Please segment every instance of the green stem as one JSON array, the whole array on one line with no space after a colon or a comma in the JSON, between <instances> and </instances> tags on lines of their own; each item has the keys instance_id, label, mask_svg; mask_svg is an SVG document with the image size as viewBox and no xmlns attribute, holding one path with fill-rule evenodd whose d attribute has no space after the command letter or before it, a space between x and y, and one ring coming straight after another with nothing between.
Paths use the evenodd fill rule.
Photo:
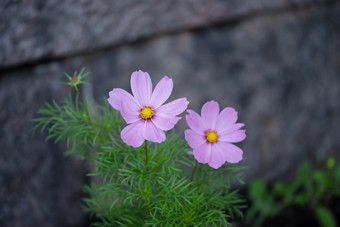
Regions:
<instances>
[{"instance_id":1,"label":"green stem","mask_svg":"<svg viewBox=\"0 0 340 227\"><path fill-rule=\"evenodd\" d=\"M147 140L145 140L145 163L146 167L148 163L148 159L147 146Z\"/></svg>"},{"instance_id":2,"label":"green stem","mask_svg":"<svg viewBox=\"0 0 340 227\"><path fill-rule=\"evenodd\" d=\"M145 145L145 160L146 172L148 172L148 166L147 168L148 160L147 145L147 141L146 139L144 143ZM149 208L147 204L146 203L145 210L145 214L147 220L149 216ZM145 202L147 202L146 200Z\"/></svg>"},{"instance_id":3,"label":"green stem","mask_svg":"<svg viewBox=\"0 0 340 227\"><path fill-rule=\"evenodd\" d=\"M77 93L78 94L80 99L85 112L86 117L87 115L88 122L92 128L93 130L94 135L96 134L95 131L95 129L94 124L93 124L91 119L90 116L88 109L87 104L84 99L78 87L79 86L75 86L75 89ZM102 145L99 139L97 139L100 149L102 146Z\"/></svg>"},{"instance_id":4,"label":"green stem","mask_svg":"<svg viewBox=\"0 0 340 227\"><path fill-rule=\"evenodd\" d=\"M85 113L88 119L88 121L91 126L93 126L93 124L90 117L87 105L85 102L83 97L78 87L79 86L75 86L75 89L79 96L81 101L84 108Z\"/></svg>"},{"instance_id":5,"label":"green stem","mask_svg":"<svg viewBox=\"0 0 340 227\"><path fill-rule=\"evenodd\" d=\"M196 161L190 178L190 182L192 182L197 168L198 163L197 159Z\"/></svg>"}]
</instances>

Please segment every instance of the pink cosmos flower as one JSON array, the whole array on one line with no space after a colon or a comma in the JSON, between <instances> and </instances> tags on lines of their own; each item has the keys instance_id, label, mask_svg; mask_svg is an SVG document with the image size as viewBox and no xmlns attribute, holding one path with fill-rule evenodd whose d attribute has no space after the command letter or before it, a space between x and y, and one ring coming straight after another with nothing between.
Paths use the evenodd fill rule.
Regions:
<instances>
[{"instance_id":1,"label":"pink cosmos flower","mask_svg":"<svg viewBox=\"0 0 340 227\"><path fill-rule=\"evenodd\" d=\"M128 125L122 130L121 135L123 141L130 146L137 147L141 146L145 140L160 143L164 141L166 137L164 131L167 131L173 128L180 118L181 117L175 117L185 111L189 102L184 98L177 99L169 103L162 105L169 97L172 91L173 85L173 81L165 75L156 86L152 93L152 82L148 73L141 71L132 72L131 81L131 88L133 96L129 93L122 89L118 88L113 89L109 94L108 101L113 108L119 111Z\"/></svg>"},{"instance_id":2,"label":"pink cosmos flower","mask_svg":"<svg viewBox=\"0 0 340 227\"><path fill-rule=\"evenodd\" d=\"M239 130L245 125L242 123L236 123L237 119L237 112L232 108L228 107L219 112L219 104L214 101L209 101L203 105L201 112L201 116L192 110L187 110L188 114L185 116L190 129L185 130L185 138L190 146L193 150L193 153L196 160L201 163L208 163L213 168L217 169L227 161L230 163L238 163L242 158L243 151L238 147L232 144L244 140L246 136L245 130Z\"/></svg>"}]
</instances>

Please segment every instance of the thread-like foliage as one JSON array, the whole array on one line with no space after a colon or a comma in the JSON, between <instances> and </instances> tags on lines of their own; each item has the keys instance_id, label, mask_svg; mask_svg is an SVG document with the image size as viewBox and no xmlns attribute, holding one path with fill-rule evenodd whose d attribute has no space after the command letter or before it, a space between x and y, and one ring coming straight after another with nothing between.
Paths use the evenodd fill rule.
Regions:
<instances>
[{"instance_id":1,"label":"thread-like foliage","mask_svg":"<svg viewBox=\"0 0 340 227\"><path fill-rule=\"evenodd\" d=\"M148 143L148 162L145 157L145 144L137 149L126 145L120 138L121 127L123 122L119 112L115 110L104 100L102 105L96 105L94 112L94 104L90 105L83 99L77 85L73 85L77 92L74 97L69 93L68 97L59 104L55 102L47 103L38 111L39 117L32 120L36 123L34 132L39 128L48 132L47 139L52 139L56 142L65 141L68 149L65 154L75 154L89 162L93 162L95 167L88 175L95 178L95 182L83 187L84 192L89 196L83 199L86 205L82 208L98 221L91 224L95 226L227 226L230 219L236 216L242 216L243 200L236 191L231 191L231 184L235 182L243 183L239 176L244 168L229 164L217 170L213 169L206 165L199 165L196 176L191 179L191 172L195 164L195 160L182 134L174 131L168 132L166 141L162 143ZM83 76L76 73L72 79Z\"/></svg>"}]
</instances>

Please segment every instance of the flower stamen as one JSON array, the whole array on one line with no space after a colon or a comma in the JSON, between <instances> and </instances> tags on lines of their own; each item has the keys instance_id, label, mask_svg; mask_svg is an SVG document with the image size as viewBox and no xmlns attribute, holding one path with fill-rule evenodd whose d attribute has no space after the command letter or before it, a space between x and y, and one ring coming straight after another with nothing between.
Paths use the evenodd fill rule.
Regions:
<instances>
[{"instance_id":1,"label":"flower stamen","mask_svg":"<svg viewBox=\"0 0 340 227\"><path fill-rule=\"evenodd\" d=\"M143 119L147 120L152 118L154 114L154 112L153 108L149 107L150 106L147 106L143 107L140 111L140 115Z\"/></svg>"},{"instance_id":2,"label":"flower stamen","mask_svg":"<svg viewBox=\"0 0 340 227\"><path fill-rule=\"evenodd\" d=\"M217 141L218 137L217 133L213 130L209 130L206 134L206 138L208 142L213 143Z\"/></svg>"}]
</instances>

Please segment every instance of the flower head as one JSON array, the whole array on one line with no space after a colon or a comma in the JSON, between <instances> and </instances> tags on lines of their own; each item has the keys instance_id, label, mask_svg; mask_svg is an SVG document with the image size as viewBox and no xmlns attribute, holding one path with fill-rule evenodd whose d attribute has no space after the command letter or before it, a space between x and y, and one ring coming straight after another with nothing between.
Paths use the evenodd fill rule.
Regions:
<instances>
[{"instance_id":1,"label":"flower head","mask_svg":"<svg viewBox=\"0 0 340 227\"><path fill-rule=\"evenodd\" d=\"M122 130L121 135L123 141L130 146L137 147L141 146L145 140L160 143L164 141L166 137L164 131L167 131L173 128L180 118L181 117L175 117L185 111L189 102L184 98L177 99L169 103L162 105L169 97L172 91L173 85L173 81L165 75L152 91L152 82L148 73L141 71L132 72L131 81L131 88L133 96L124 90L119 88L116 88L109 92L109 96L108 101L113 108L119 111L128 125Z\"/></svg>"},{"instance_id":2,"label":"flower head","mask_svg":"<svg viewBox=\"0 0 340 227\"><path fill-rule=\"evenodd\" d=\"M85 73L85 66L84 69L83 67L79 73L76 70L73 75L73 76L68 75L70 74L64 73L67 78L68 78L68 82L64 83L65 84L72 86L77 88L78 85L83 84L89 84L86 82L82 80L90 73L88 72Z\"/></svg>"},{"instance_id":3,"label":"flower head","mask_svg":"<svg viewBox=\"0 0 340 227\"><path fill-rule=\"evenodd\" d=\"M232 144L233 143L240 142L246 138L245 130L240 130L245 125L242 123L236 123L237 119L237 113L234 109L230 107L223 109L221 113L219 111L219 104L214 101L209 101L203 105L201 112L201 116L192 110L187 110L188 114L185 116L190 129L185 130L185 138L192 149L195 159L201 163L208 163L213 168L217 169L226 162L235 163L239 162L242 158L243 151L238 147Z\"/></svg>"}]
</instances>

